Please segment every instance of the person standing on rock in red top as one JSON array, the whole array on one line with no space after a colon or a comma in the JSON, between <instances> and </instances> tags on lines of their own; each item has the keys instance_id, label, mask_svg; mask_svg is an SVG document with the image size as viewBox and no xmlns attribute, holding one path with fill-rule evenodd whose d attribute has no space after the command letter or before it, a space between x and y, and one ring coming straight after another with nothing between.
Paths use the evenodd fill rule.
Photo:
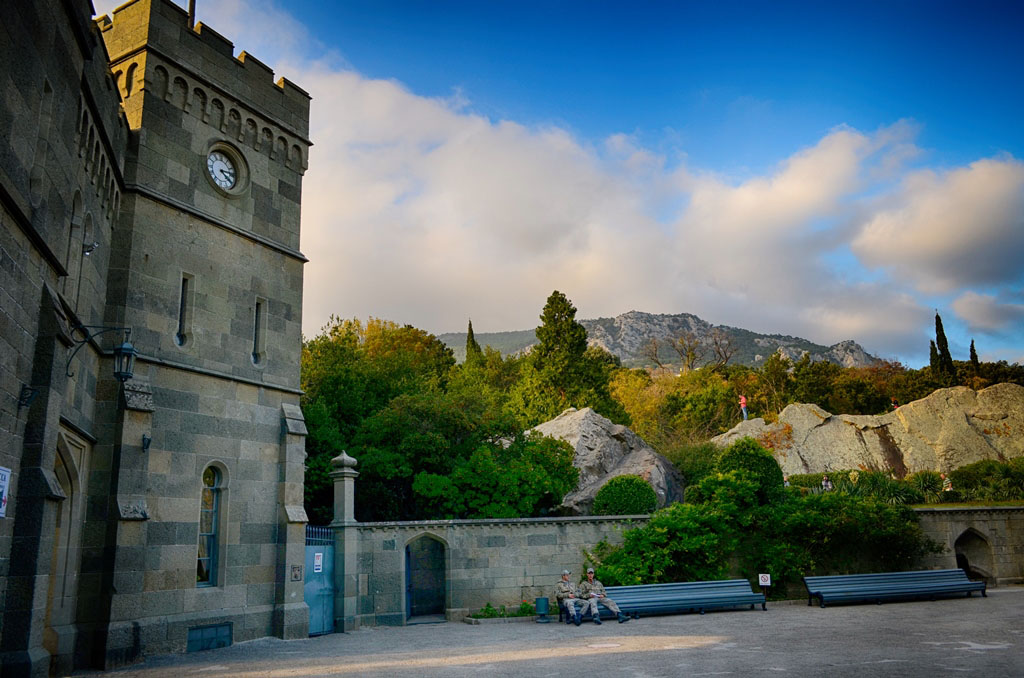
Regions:
<instances>
[{"instance_id":1,"label":"person standing on rock in red top","mask_svg":"<svg viewBox=\"0 0 1024 678\"><path fill-rule=\"evenodd\" d=\"M747 400L745 395L740 394L739 399L739 404L742 412L742 416L744 421L748 420Z\"/></svg>"}]
</instances>

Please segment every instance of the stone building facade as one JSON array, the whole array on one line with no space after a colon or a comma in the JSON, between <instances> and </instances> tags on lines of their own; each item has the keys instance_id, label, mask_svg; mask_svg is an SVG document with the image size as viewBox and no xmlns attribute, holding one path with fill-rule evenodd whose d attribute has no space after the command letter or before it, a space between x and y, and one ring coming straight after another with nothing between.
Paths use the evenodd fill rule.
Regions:
<instances>
[{"instance_id":1,"label":"stone building facade","mask_svg":"<svg viewBox=\"0 0 1024 678\"><path fill-rule=\"evenodd\" d=\"M301 184L308 157L309 95L250 56L167 0L133 0L95 22L87 0L0 3L0 433L0 486L5 489L0 527L0 655L3 676L65 675L75 668L108 668L149 654L266 636L306 637L309 613L302 597L304 425L298 405L303 264L299 243ZM138 350L132 377L123 383L113 375L114 349L126 339Z\"/></svg>"}]
</instances>

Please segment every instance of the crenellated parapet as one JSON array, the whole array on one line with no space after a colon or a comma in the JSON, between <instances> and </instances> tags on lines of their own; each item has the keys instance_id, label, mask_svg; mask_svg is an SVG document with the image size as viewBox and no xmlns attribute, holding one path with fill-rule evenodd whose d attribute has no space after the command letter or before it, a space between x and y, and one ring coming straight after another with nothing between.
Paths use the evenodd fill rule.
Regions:
<instances>
[{"instance_id":1,"label":"crenellated parapet","mask_svg":"<svg viewBox=\"0 0 1024 678\"><path fill-rule=\"evenodd\" d=\"M234 44L201 22L189 29L187 13L169 0L134 0L116 9L112 17L104 16L96 20L111 56L111 69L133 128L141 125L141 96L133 101L136 95L146 92L199 119L232 140L245 145L300 174L307 168L308 146L309 94L283 77L274 82L273 70L245 51L234 57Z\"/></svg>"},{"instance_id":2,"label":"crenellated parapet","mask_svg":"<svg viewBox=\"0 0 1024 678\"><path fill-rule=\"evenodd\" d=\"M75 147L81 167L81 176L88 180L89 187L79 186L80 190L91 190L95 195L95 205L99 208L100 216L108 225L118 212L121 199L120 160L105 142L105 133L109 133L95 117L86 97L83 93L79 98L79 106L76 127Z\"/></svg>"}]
</instances>

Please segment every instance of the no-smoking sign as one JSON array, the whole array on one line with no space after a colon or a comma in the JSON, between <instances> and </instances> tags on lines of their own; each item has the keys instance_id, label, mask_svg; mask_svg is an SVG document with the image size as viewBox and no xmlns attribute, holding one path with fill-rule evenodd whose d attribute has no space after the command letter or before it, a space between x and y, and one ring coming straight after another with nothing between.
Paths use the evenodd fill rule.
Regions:
<instances>
[{"instance_id":1,"label":"no-smoking sign","mask_svg":"<svg viewBox=\"0 0 1024 678\"><path fill-rule=\"evenodd\" d=\"M758 579L759 585L763 587L771 586L771 574L759 574Z\"/></svg>"}]
</instances>

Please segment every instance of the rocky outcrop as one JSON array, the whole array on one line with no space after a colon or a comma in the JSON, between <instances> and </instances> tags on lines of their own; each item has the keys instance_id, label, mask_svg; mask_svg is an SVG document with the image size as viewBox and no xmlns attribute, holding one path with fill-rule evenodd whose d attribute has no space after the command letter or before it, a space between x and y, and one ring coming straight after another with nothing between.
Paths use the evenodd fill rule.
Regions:
<instances>
[{"instance_id":1,"label":"rocky outcrop","mask_svg":"<svg viewBox=\"0 0 1024 678\"><path fill-rule=\"evenodd\" d=\"M568 442L575 450L574 465L581 472L577 489L566 495L560 508L567 514L590 515L595 494L611 478L622 475L639 475L649 482L657 494L659 508L683 498L683 478L668 460L656 452L636 434L627 427L615 424L590 408L578 410L570 408L557 417L532 429L548 436Z\"/></svg>"},{"instance_id":2,"label":"rocky outcrop","mask_svg":"<svg viewBox=\"0 0 1024 678\"><path fill-rule=\"evenodd\" d=\"M946 471L984 459L1004 460L1024 455L1024 387L1013 384L998 384L977 392L965 387L941 389L922 399L902 406L892 412L877 416L832 415L815 405L790 404L780 415L777 423L767 425L762 418L745 421L711 441L724 447L742 437L750 436L772 449L785 474L815 473L841 469L866 469L891 471L898 477L920 470Z\"/></svg>"}]
</instances>

